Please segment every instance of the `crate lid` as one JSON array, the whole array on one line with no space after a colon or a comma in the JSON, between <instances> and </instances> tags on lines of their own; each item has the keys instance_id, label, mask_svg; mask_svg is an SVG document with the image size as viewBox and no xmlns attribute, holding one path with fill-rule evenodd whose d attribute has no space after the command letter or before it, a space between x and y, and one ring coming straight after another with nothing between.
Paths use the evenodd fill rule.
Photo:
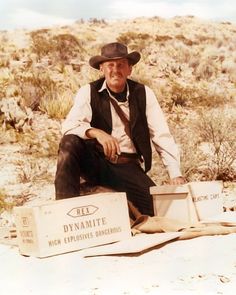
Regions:
<instances>
[{"instance_id":1,"label":"crate lid","mask_svg":"<svg viewBox=\"0 0 236 295\"><path fill-rule=\"evenodd\" d=\"M184 185L163 185L161 186L156 186L150 187L150 194L183 194L188 194L189 192L188 186Z\"/></svg>"}]
</instances>

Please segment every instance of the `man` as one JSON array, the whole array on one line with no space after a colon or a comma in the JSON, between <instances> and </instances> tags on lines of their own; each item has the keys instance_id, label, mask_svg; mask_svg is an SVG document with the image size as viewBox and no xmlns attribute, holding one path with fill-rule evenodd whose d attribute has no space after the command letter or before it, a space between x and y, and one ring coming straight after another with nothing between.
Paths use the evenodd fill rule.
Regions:
<instances>
[{"instance_id":1,"label":"man","mask_svg":"<svg viewBox=\"0 0 236 295\"><path fill-rule=\"evenodd\" d=\"M60 143L56 176L55 181L56 199L80 196L80 177L84 178L89 184L107 186L117 191L126 192L128 200L143 214L153 216L153 203L148 189L156 184L145 174L151 167L152 156L151 141L162 159L169 173L171 184L181 184L185 182L180 171L178 149L171 135L162 111L153 92L150 88L132 80L128 79L133 67L140 59L140 54L136 51L129 53L126 46L117 42L103 45L100 55L90 58L89 62L92 67L102 72L104 77L80 88L75 99L74 104L62 126L63 137Z\"/></svg>"}]
</instances>

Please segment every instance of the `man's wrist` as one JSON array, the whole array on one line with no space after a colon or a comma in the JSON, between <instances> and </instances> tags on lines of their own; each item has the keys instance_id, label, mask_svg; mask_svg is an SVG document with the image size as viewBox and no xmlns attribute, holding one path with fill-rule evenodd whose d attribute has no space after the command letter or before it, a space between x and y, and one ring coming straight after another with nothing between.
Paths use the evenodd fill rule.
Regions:
<instances>
[{"instance_id":1,"label":"man's wrist","mask_svg":"<svg viewBox=\"0 0 236 295\"><path fill-rule=\"evenodd\" d=\"M94 128L90 128L86 130L85 135L89 138L97 138L97 134L99 129Z\"/></svg>"}]
</instances>

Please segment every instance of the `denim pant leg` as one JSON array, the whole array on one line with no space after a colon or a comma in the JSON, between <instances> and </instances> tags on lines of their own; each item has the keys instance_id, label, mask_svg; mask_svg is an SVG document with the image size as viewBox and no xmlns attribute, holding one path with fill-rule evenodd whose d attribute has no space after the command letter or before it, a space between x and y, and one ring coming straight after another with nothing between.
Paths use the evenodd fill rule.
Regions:
<instances>
[{"instance_id":1,"label":"denim pant leg","mask_svg":"<svg viewBox=\"0 0 236 295\"><path fill-rule=\"evenodd\" d=\"M109 161L105 160L104 154L100 152L97 148L95 140L84 140L74 135L65 135L60 142L56 175L55 180L56 199L61 199L79 196L80 194L80 177L82 177L93 185L104 185L119 191L126 192L128 200L132 202L139 210L142 214L153 215L153 208L152 199L149 192L149 187L156 184L147 176L139 165L131 163L129 164L111 164Z\"/></svg>"},{"instance_id":2,"label":"denim pant leg","mask_svg":"<svg viewBox=\"0 0 236 295\"><path fill-rule=\"evenodd\" d=\"M56 199L61 199L79 196L80 192L80 177L88 178L90 182L95 183L97 182L96 175L98 175L96 168L96 162L94 159L96 156L95 144L93 140L84 140L75 135L65 135L61 140L59 147L57 166L56 174L55 179L55 185Z\"/></svg>"},{"instance_id":3,"label":"denim pant leg","mask_svg":"<svg viewBox=\"0 0 236 295\"><path fill-rule=\"evenodd\" d=\"M126 192L127 198L142 214L153 216L154 214L153 205L153 201L149 190L151 186L155 186L155 184L152 180L144 171L140 166L134 163L129 163L131 164L119 165L107 164L110 166L109 173L106 177L106 184L118 191Z\"/></svg>"}]
</instances>

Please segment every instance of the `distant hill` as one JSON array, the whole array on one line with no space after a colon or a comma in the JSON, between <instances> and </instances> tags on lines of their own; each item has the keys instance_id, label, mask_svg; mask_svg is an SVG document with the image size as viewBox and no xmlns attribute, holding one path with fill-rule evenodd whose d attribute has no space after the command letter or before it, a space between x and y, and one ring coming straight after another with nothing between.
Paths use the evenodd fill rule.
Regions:
<instances>
[{"instance_id":1,"label":"distant hill","mask_svg":"<svg viewBox=\"0 0 236 295\"><path fill-rule=\"evenodd\" d=\"M88 66L88 59L95 54L99 54L101 45L109 42L118 41L123 42L132 50L139 50L142 55L142 61L135 67L132 77L146 83L154 89L161 104L169 112L175 104L184 106L203 105L211 106L234 101L236 96L235 86L236 82L236 26L228 22L219 23L206 21L190 16L167 19L158 17L148 18L140 18L107 22L103 20L94 19L87 22L79 21L70 26L56 27L32 31L22 30L0 32L0 99L17 96L23 103L35 109L45 100L62 97L72 98L79 87L97 76L99 74Z\"/></svg>"}]
</instances>

